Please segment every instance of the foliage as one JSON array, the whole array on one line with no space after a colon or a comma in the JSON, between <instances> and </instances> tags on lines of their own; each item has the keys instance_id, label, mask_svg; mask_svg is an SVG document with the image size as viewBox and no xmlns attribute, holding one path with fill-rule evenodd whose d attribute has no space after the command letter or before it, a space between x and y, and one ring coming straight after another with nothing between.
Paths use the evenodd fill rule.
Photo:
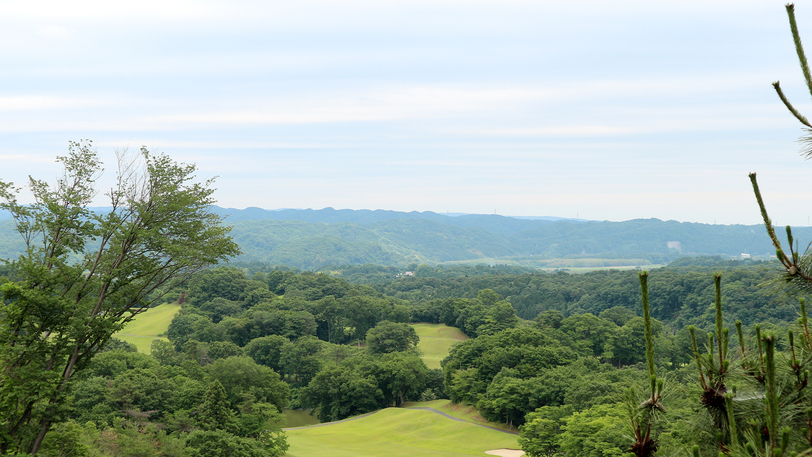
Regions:
<instances>
[{"instance_id":1,"label":"foliage","mask_svg":"<svg viewBox=\"0 0 812 457\"><path fill-rule=\"evenodd\" d=\"M89 442L94 438L97 432L94 426L84 427L71 420L63 423L55 424L47 435L38 454L48 457L52 456L57 457L67 456L76 457L86 457L90 455L90 449Z\"/></svg>"},{"instance_id":2,"label":"foliage","mask_svg":"<svg viewBox=\"0 0 812 457\"><path fill-rule=\"evenodd\" d=\"M256 364L251 358L235 356L217 360L206 367L208 374L224 386L228 400L233 408L250 398L254 401L271 403L281 412L288 404L288 385L281 381L279 375L269 368Z\"/></svg>"},{"instance_id":3,"label":"foliage","mask_svg":"<svg viewBox=\"0 0 812 457\"><path fill-rule=\"evenodd\" d=\"M127 424L119 419L115 424L100 431L93 441L92 446L94 451L102 456L149 457L184 457L189 455L185 440L173 435L169 435L152 425L138 426Z\"/></svg>"},{"instance_id":4,"label":"foliage","mask_svg":"<svg viewBox=\"0 0 812 457\"><path fill-rule=\"evenodd\" d=\"M563 432L563 418L572 415L572 408L556 406L543 406L530 413L526 417L526 422L520 428L520 434L519 443L521 447L529 457L552 457L559 454L561 448L559 435Z\"/></svg>"},{"instance_id":5,"label":"foliage","mask_svg":"<svg viewBox=\"0 0 812 457\"><path fill-rule=\"evenodd\" d=\"M338 420L348 417L373 411L379 408L383 402L383 394L374 377L370 375L364 376L346 365L338 367L325 369L318 373L303 392L303 404L308 407L317 409L319 420L323 422Z\"/></svg>"},{"instance_id":6,"label":"foliage","mask_svg":"<svg viewBox=\"0 0 812 457\"><path fill-rule=\"evenodd\" d=\"M327 421L338 420L393 405L398 406L405 402L418 400L432 381L432 373L415 353L408 351L372 355L360 353L346 359L333 367L327 367L317 374L302 392L303 406L317 410L320 420Z\"/></svg>"},{"instance_id":7,"label":"foliage","mask_svg":"<svg viewBox=\"0 0 812 457\"><path fill-rule=\"evenodd\" d=\"M464 329L468 313L464 310L477 304L472 302L481 290L490 289L510 303L520 318L531 320L546 311L559 311L563 317L589 313L598 316L612 308L623 307L639 317L639 286L635 271L610 270L589 272L584 274L548 273L489 275L465 278L402 278L374 285L376 290L388 296L411 302L413 319L420 322L444 323ZM713 296L714 288L711 272L725 272L726 279L723 291L728 298L730 306L728 312L732 319L742 320L745 326L767 322L785 326L796 318L797 308L790 303L779 300L769 291L757 286L776 276L775 265L765 262L713 262L712 266L687 265L654 269L649 274L650 302L652 317L677 330L687 325L694 325L701 328L712 328L714 320L713 308L708 306L707 296ZM457 324L461 315L466 316Z\"/></svg>"},{"instance_id":8,"label":"foliage","mask_svg":"<svg viewBox=\"0 0 812 457\"><path fill-rule=\"evenodd\" d=\"M598 405L583 411L574 413L562 419L564 423L563 430L559 437L559 441L562 453L566 455L597 457L621 456L625 454L628 441L625 436L625 427L623 421L625 413L622 403L613 405Z\"/></svg>"},{"instance_id":9,"label":"foliage","mask_svg":"<svg viewBox=\"0 0 812 457\"><path fill-rule=\"evenodd\" d=\"M211 180L195 183L195 166L175 162L164 155L154 155L141 148L142 163L119 155L117 185L106 194L112 208L104 213L91 212L87 206L97 193L93 186L101 170L101 164L89 141L71 142L68 155L57 159L64 166L64 174L53 186L31 177L28 186L36 202L26 206L17 202L18 190L12 183L0 182L0 209L10 211L26 246L25 253L9 264L20 279L4 283L0 289L3 306L0 312L0 365L5 374L0 384L0 451L22 450L37 451L52 423L63 417L64 394L69 381L119 329L149 303L149 297L155 289L169 285L173 279L187 277L209 265L224 260L239 252L219 218L208 211L212 198Z\"/></svg>"},{"instance_id":10,"label":"foliage","mask_svg":"<svg viewBox=\"0 0 812 457\"><path fill-rule=\"evenodd\" d=\"M197 420L203 430L224 430L230 432L236 431L236 425L233 411L231 409L224 387L218 380L214 380L210 385L206 392L204 401L200 409Z\"/></svg>"},{"instance_id":11,"label":"foliage","mask_svg":"<svg viewBox=\"0 0 812 457\"><path fill-rule=\"evenodd\" d=\"M520 425L523 421L524 414L546 404L542 392L550 382L538 379L551 369L571 363L577 359L576 344L564 334L526 327L505 330L494 335L487 335L465 341L455 345L443 363L446 390L452 401L477 404L486 418Z\"/></svg>"},{"instance_id":12,"label":"foliage","mask_svg":"<svg viewBox=\"0 0 812 457\"><path fill-rule=\"evenodd\" d=\"M231 357L217 360L204 366L187 359L178 364L159 364L150 355L111 351L94 358L87 369L77 375L70 383L68 393L71 400L68 415L74 422L91 424L100 430L111 429L83 442L93 450L108 449L112 452L129 452L121 447L132 439L135 453L142 446L158 446L144 443L169 443L185 456L186 450L197 452L184 437L197 431L214 432L201 436L226 441L227 445L280 455L287 446L284 434L279 432L283 421L279 411L287 405L289 388L269 368L257 365L248 357ZM59 433L49 432L46 436L46 444L50 439L59 437ZM174 363L185 354L177 354L166 358ZM162 352L174 351L167 343ZM145 455L156 455L142 449Z\"/></svg>"},{"instance_id":13,"label":"foliage","mask_svg":"<svg viewBox=\"0 0 812 457\"><path fill-rule=\"evenodd\" d=\"M379 354L412 350L418 345L419 338L414 328L406 324L383 321L368 331L366 336L367 344L367 349L374 354Z\"/></svg>"},{"instance_id":14,"label":"foliage","mask_svg":"<svg viewBox=\"0 0 812 457\"><path fill-rule=\"evenodd\" d=\"M280 447L271 445L267 446L260 441L239 437L222 430L214 430L210 431L196 430L190 434L187 440L187 446L193 450L193 456L198 457L280 457L285 454L287 446Z\"/></svg>"}]
</instances>

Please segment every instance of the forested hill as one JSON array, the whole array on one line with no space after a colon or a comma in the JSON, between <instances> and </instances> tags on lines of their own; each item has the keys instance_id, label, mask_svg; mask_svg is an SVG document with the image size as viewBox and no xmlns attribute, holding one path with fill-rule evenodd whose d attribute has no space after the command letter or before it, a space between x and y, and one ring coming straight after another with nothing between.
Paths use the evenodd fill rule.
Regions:
<instances>
[{"instance_id":1,"label":"forested hill","mask_svg":"<svg viewBox=\"0 0 812 457\"><path fill-rule=\"evenodd\" d=\"M214 207L213 211L227 216L226 222L234 226L232 234L243 250L242 261L259 261L313 270L326 265L372 264L405 266L414 263L434 263L481 260L485 262L537 266L539 259L576 258L607 259L635 259L639 264L668 262L682 255L711 255L738 256L743 252L757 257L775 253L762 226L716 225L644 219L621 222L514 218L496 215L446 215L430 212L410 212L324 209L320 210L290 210L268 211L256 208L237 210ZM22 253L22 243L13 230L12 220L0 220L0 258L14 257ZM795 228L795 237L804 243L812 239L812 228Z\"/></svg>"},{"instance_id":2,"label":"forested hill","mask_svg":"<svg viewBox=\"0 0 812 457\"><path fill-rule=\"evenodd\" d=\"M738 256L743 253L759 256L773 254L772 246L762 226L696 224L653 219L618 222L553 219L523 219L494 215L467 215L451 216L430 212L361 211L332 209L267 211L255 208L242 210L216 208L234 227L233 234L245 252L241 260L253 260L311 269L331 264L360 264L403 265L411 263L435 263L469 260L516 262L541 258L631 258L654 263L666 262L682 255L723 255ZM796 239L812 240L812 229L797 228Z\"/></svg>"},{"instance_id":3,"label":"forested hill","mask_svg":"<svg viewBox=\"0 0 812 457\"><path fill-rule=\"evenodd\" d=\"M245 221L268 220L291 221L298 221L314 223L352 223L362 225L386 221L394 219L416 219L429 220L465 228L478 227L505 237L517 232L549 224L556 221L586 222L581 219L569 219L554 217L542 217L528 218L510 217L498 215L468 214L442 214L429 211L421 212L403 212L387 210L359 210L324 208L319 210L307 209L296 209L266 210L253 207L242 210L214 206L211 211L225 217L229 223Z\"/></svg>"}]
</instances>

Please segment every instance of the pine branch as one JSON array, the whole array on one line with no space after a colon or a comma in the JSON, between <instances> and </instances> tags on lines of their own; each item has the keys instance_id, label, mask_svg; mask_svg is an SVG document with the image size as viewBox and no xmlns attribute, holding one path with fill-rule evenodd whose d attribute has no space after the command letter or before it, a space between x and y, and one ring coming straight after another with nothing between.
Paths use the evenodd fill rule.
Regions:
<instances>
[{"instance_id":1,"label":"pine branch","mask_svg":"<svg viewBox=\"0 0 812 457\"><path fill-rule=\"evenodd\" d=\"M720 378L723 378L725 370L724 363L726 356L726 352L723 348L723 320L721 306L721 274L714 274L715 292L715 316L716 338L718 346L719 366L719 370Z\"/></svg>"},{"instance_id":2,"label":"pine branch","mask_svg":"<svg viewBox=\"0 0 812 457\"><path fill-rule=\"evenodd\" d=\"M775 231L764 204L757 182L756 173L750 173L749 176L753 188L766 230L772 241L774 246L777 250L778 258L786 268L790 268L787 262L786 264L786 259L783 255L781 245L775 233Z\"/></svg>"},{"instance_id":3,"label":"pine branch","mask_svg":"<svg viewBox=\"0 0 812 457\"><path fill-rule=\"evenodd\" d=\"M788 109L800 122L808 127L812 128L812 124L791 104L783 92L778 81L777 81L772 84L779 97L784 104Z\"/></svg>"},{"instance_id":4,"label":"pine branch","mask_svg":"<svg viewBox=\"0 0 812 457\"><path fill-rule=\"evenodd\" d=\"M794 14L794 4L787 4L786 8L789 20L794 43L807 86L810 92L812 96L812 78L801 40Z\"/></svg>"}]
</instances>

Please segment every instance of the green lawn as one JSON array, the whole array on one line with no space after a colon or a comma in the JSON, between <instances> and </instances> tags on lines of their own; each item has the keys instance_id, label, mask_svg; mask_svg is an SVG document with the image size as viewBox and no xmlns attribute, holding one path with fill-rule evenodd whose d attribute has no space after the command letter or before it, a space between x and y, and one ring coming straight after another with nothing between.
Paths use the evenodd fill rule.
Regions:
<instances>
[{"instance_id":1,"label":"green lawn","mask_svg":"<svg viewBox=\"0 0 812 457\"><path fill-rule=\"evenodd\" d=\"M180 309L180 304L175 303L171 304L165 304L150 309L139 315L124 328L121 332L114 335L117 338L135 344L140 352L149 354L151 342L155 339L162 339L168 341L166 337L159 337L158 335L165 333L173 317Z\"/></svg>"},{"instance_id":2,"label":"green lawn","mask_svg":"<svg viewBox=\"0 0 812 457\"><path fill-rule=\"evenodd\" d=\"M504 448L519 449L516 435L488 429L466 422L458 422L429 411L399 408L387 408L371 415L354 420L334 423L325 426L286 431L290 447L287 456L294 457L441 457L486 456L485 451Z\"/></svg>"},{"instance_id":3,"label":"green lawn","mask_svg":"<svg viewBox=\"0 0 812 457\"><path fill-rule=\"evenodd\" d=\"M423 402L406 402L403 407L429 407L445 413L451 416L470 422L491 427L513 432L517 432L517 428L509 426L503 423L498 423L490 422L481 417L475 406L464 404L455 404L447 399L440 399L438 400Z\"/></svg>"},{"instance_id":4,"label":"green lawn","mask_svg":"<svg viewBox=\"0 0 812 457\"><path fill-rule=\"evenodd\" d=\"M440 363L448 354L452 345L460 341L466 340L469 338L458 329L440 324L413 324L412 325L420 339L418 347L422 354L422 357L428 368L441 368Z\"/></svg>"}]
</instances>

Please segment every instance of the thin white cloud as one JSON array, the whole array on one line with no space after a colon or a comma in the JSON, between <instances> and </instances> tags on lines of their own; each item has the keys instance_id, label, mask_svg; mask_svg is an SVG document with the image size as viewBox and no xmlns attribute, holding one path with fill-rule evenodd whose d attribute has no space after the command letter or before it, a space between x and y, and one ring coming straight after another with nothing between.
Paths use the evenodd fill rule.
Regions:
<instances>
[{"instance_id":1,"label":"thin white cloud","mask_svg":"<svg viewBox=\"0 0 812 457\"><path fill-rule=\"evenodd\" d=\"M98 0L76 0L69 2L54 0L35 0L22 2L7 2L3 7L5 18L25 19L35 21L57 21L66 23L75 22L79 23L118 20L131 21L149 19L162 19L189 20L197 18L214 18L225 9L227 2L213 2L202 0L126 0L113 2Z\"/></svg>"},{"instance_id":2,"label":"thin white cloud","mask_svg":"<svg viewBox=\"0 0 812 457\"><path fill-rule=\"evenodd\" d=\"M9 167L9 162L13 162L17 166L25 164L31 164L54 163L54 157L46 157L38 155L26 154L4 154L0 153L0 161L4 162L6 167Z\"/></svg>"},{"instance_id":3,"label":"thin white cloud","mask_svg":"<svg viewBox=\"0 0 812 457\"><path fill-rule=\"evenodd\" d=\"M109 2L79 0L75 2L11 2L0 17L0 56L5 64L0 80L0 132L4 162L0 178L18 181L29 173L53 169L31 163L63 152L68 139L92 137L100 149L144 145L199 164L202 174L221 174L220 186L231 206L285 207L334 206L436 210L570 216L611 219L654 216L687 220L712 217L742 207L742 217L759 217L748 197L713 192L747 185L746 169L764 172L764 187L782 188L778 175L786 182L802 182L808 175L796 153L797 124L777 101L769 84L779 78L793 102L808 100L789 37L783 7L758 1L612 2L585 0L576 8L564 1L301 0L297 2L156 0ZM812 9L798 6L799 23L812 24ZM560 190L577 189L580 194L554 200ZM707 204L711 194L732 203Z\"/></svg>"},{"instance_id":4,"label":"thin white cloud","mask_svg":"<svg viewBox=\"0 0 812 457\"><path fill-rule=\"evenodd\" d=\"M732 78L725 74L708 78L677 78L662 80L620 81L590 81L560 85L489 86L477 85L420 85L414 86L394 85L331 93L274 94L253 100L231 100L221 108L199 108L185 114L177 108L197 104L195 100L171 100L138 101L147 112L156 110L162 114L144 114L143 108L125 119L131 129L191 128L196 125L294 124L432 119L476 113L498 112L507 113L529 109L536 105L551 113L569 103L610 99L619 103L666 93L672 96L700 96L723 87L728 90L753 86L763 82L762 77L752 76ZM522 136L588 135L630 133L637 131L664 131L729 128L740 120L731 112L741 111L741 105L714 108L710 113L706 108L675 108L669 105L659 109L620 106L615 113L646 120L659 119L659 125L655 129L629 125L573 125L512 128L475 129L482 134L504 134ZM0 98L0 110L29 110L112 105L117 109L127 105L127 101L66 99L33 96ZM122 128L117 121L106 127L92 121L88 128L113 129ZM227 109L236 102L255 107L239 110ZM769 122L769 116L750 120L748 124ZM122 117L121 113L114 113L114 117ZM602 109L613 106L607 103Z\"/></svg>"},{"instance_id":5,"label":"thin white cloud","mask_svg":"<svg viewBox=\"0 0 812 457\"><path fill-rule=\"evenodd\" d=\"M61 110L94 107L114 106L116 101L101 99L75 98L35 95L23 96L0 96L0 112L29 111L40 111Z\"/></svg>"},{"instance_id":6,"label":"thin white cloud","mask_svg":"<svg viewBox=\"0 0 812 457\"><path fill-rule=\"evenodd\" d=\"M565 125L563 126L557 126L516 129L507 128L503 129L473 129L462 131L456 131L457 133L478 134L488 136L511 137L535 137L580 136L613 135L637 133L635 129L629 127L625 127L601 125Z\"/></svg>"}]
</instances>

